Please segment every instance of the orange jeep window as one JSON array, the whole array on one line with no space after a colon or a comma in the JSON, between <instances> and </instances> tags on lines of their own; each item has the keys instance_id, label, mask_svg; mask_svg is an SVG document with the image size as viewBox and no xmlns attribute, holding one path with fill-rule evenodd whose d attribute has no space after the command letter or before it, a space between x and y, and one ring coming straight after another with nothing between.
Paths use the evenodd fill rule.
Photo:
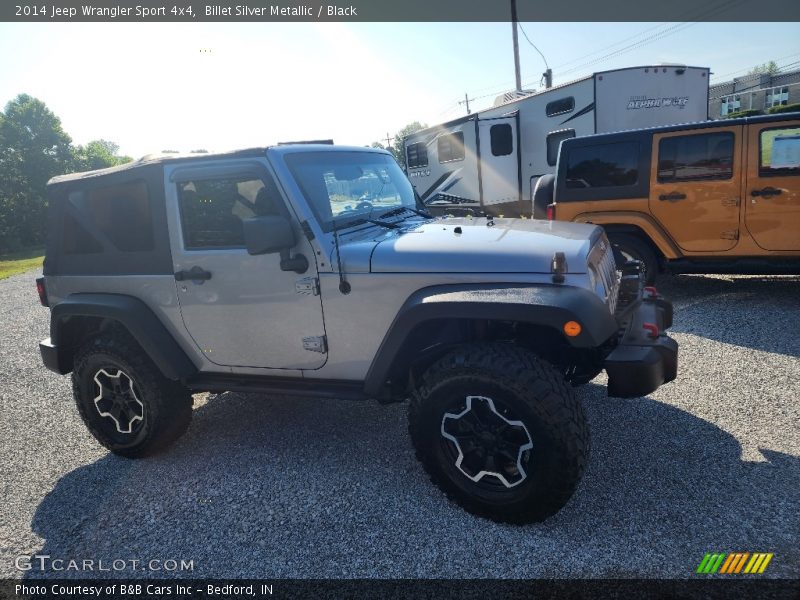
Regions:
<instances>
[{"instance_id":1,"label":"orange jeep window","mask_svg":"<svg viewBox=\"0 0 800 600\"><path fill-rule=\"evenodd\" d=\"M700 180L717 180L732 178L733 162L734 134L730 132L713 133L662 138L659 143L658 182L674 182Z\"/></svg>"},{"instance_id":2,"label":"orange jeep window","mask_svg":"<svg viewBox=\"0 0 800 600\"><path fill-rule=\"evenodd\" d=\"M733 175L733 133L727 131L718 133L707 133L696 135L686 135L664 138L658 143L658 181L661 183L673 181L694 181L708 179L730 179Z\"/></svg>"},{"instance_id":3,"label":"orange jeep window","mask_svg":"<svg viewBox=\"0 0 800 600\"><path fill-rule=\"evenodd\" d=\"M800 175L800 127L792 128L776 128L764 130L760 133L760 158L759 173L760 177L782 175Z\"/></svg>"}]
</instances>

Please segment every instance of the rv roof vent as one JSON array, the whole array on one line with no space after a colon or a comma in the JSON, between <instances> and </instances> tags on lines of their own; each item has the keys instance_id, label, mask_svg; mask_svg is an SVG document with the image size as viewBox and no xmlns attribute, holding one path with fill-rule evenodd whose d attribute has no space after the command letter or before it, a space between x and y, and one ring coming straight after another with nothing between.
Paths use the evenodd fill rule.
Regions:
<instances>
[{"instance_id":1,"label":"rv roof vent","mask_svg":"<svg viewBox=\"0 0 800 600\"><path fill-rule=\"evenodd\" d=\"M493 106L499 106L508 102L531 95L537 90L513 90L500 95L495 98Z\"/></svg>"}]
</instances>

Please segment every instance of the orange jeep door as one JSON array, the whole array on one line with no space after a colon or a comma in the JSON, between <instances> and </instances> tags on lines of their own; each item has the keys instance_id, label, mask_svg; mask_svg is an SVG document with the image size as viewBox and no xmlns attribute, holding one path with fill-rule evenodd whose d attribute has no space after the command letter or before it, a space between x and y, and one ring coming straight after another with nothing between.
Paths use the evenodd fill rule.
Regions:
<instances>
[{"instance_id":1,"label":"orange jeep door","mask_svg":"<svg viewBox=\"0 0 800 600\"><path fill-rule=\"evenodd\" d=\"M752 237L759 246L767 250L787 251L800 250L800 119L779 123L757 123L748 125L748 160L746 194L745 223Z\"/></svg>"},{"instance_id":2,"label":"orange jeep door","mask_svg":"<svg viewBox=\"0 0 800 600\"><path fill-rule=\"evenodd\" d=\"M732 248L737 244L741 185L741 162L742 126L722 127L654 134L649 203L651 212L683 250L691 252L721 252Z\"/></svg>"}]
</instances>

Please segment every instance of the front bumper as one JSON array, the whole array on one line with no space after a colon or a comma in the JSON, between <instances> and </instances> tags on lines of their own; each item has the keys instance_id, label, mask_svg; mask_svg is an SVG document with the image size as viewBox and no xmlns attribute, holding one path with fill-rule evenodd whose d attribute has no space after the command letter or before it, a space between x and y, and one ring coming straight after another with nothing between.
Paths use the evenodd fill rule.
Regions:
<instances>
[{"instance_id":1,"label":"front bumper","mask_svg":"<svg viewBox=\"0 0 800 600\"><path fill-rule=\"evenodd\" d=\"M604 367L608 375L608 396L626 398L644 396L656 390L659 386L676 379L678 347L677 343L663 332L672 325L673 310L671 304L653 288L642 288L637 268L625 268L619 296L624 304L618 308L617 319L621 326L618 344L605 360Z\"/></svg>"}]
</instances>

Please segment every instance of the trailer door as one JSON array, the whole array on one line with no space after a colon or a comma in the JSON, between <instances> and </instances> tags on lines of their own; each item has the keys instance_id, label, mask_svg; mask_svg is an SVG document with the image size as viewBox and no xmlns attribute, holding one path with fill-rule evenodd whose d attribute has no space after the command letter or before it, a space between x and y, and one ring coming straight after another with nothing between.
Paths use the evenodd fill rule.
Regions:
<instances>
[{"instance_id":1,"label":"trailer door","mask_svg":"<svg viewBox=\"0 0 800 600\"><path fill-rule=\"evenodd\" d=\"M518 113L513 116L479 120L479 149L480 153L479 172L482 205L492 214L500 214L515 215L520 213L521 203L520 155Z\"/></svg>"}]
</instances>

